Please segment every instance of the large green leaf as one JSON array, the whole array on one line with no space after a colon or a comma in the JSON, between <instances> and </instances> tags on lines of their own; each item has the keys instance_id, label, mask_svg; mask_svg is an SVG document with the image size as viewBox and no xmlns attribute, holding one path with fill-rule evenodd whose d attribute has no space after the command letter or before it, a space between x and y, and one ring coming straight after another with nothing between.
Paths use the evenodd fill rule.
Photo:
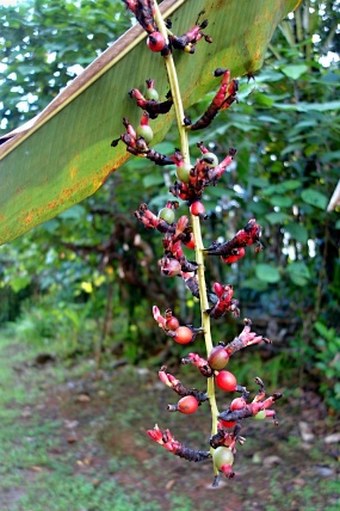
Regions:
<instances>
[{"instance_id":1,"label":"large green leaf","mask_svg":"<svg viewBox=\"0 0 340 511\"><path fill-rule=\"evenodd\" d=\"M11 240L38 224L47 220L95 192L113 171L120 167L128 157L122 143L115 150L110 146L111 140L122 133L121 118L126 116L135 124L140 114L126 92L133 87L143 88L146 78L154 78L159 92L164 96L169 91L161 56L148 52L145 46L145 33L136 25L99 57L36 118L30 126L8 136L9 140L0 147L0 244ZM215 0L165 0L160 6L165 17L171 16L175 33L182 33L193 24L199 12L204 10L209 23L207 31L213 39L213 44L200 43L195 55L181 54L175 56L185 108L197 102L207 91L216 89L218 84L212 70L218 67L229 67L235 77L255 72L261 67L267 46L277 25L286 14L297 6L299 0ZM154 120L155 142L160 141L168 130L175 114L171 113Z\"/></svg>"}]
</instances>

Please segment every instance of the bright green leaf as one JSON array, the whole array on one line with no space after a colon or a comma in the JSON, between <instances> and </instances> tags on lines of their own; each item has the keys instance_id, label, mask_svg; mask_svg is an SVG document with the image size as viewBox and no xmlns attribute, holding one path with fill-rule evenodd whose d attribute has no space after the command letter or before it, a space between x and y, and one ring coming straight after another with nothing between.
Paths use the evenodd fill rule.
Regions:
<instances>
[{"instance_id":1,"label":"bright green leaf","mask_svg":"<svg viewBox=\"0 0 340 511\"><path fill-rule=\"evenodd\" d=\"M301 75L303 75L307 70L308 72L308 66L304 64L290 64L281 68L281 70L286 76L295 80L299 79Z\"/></svg>"},{"instance_id":2,"label":"bright green leaf","mask_svg":"<svg viewBox=\"0 0 340 511\"><path fill-rule=\"evenodd\" d=\"M10 286L14 292L15 293L17 293L28 286L31 282L31 278L28 276L18 276L13 278L12 278L9 283Z\"/></svg>"},{"instance_id":3,"label":"bright green leaf","mask_svg":"<svg viewBox=\"0 0 340 511\"><path fill-rule=\"evenodd\" d=\"M146 34L136 25L112 45L59 95L35 121L34 127L27 127L19 134L12 134L10 140L0 146L0 215L1 219L0 244L13 239L40 223L48 220L94 193L101 187L111 173L119 168L130 157L122 143L113 148L110 143L123 132L122 118L126 117L135 125L141 114L127 93L133 87L143 87L145 80L151 77L155 79L159 93L164 97L168 91L168 84L161 56L147 51L145 44ZM262 65L268 44L277 25L299 3L295 0L263 0L259 2L245 2L241 10L239 0L229 0L225 2L211 2L207 0L165 0L160 4L166 18L173 15L174 31L181 33L193 24L193 16L204 10L209 23L209 34L213 40L213 46L201 41L196 55L176 54L176 62L185 110L197 103L207 91L216 91L219 82L212 74L216 67L229 65L233 76L243 76L251 72L256 72ZM157 118L153 122L156 143L162 140L174 120L173 108L169 114ZM74 54L76 60L76 46L72 37L73 27L66 27L65 38L69 47L62 46L61 52ZM253 122L244 124L243 130L259 129L259 125ZM138 190L130 190L137 194Z\"/></svg>"}]
</instances>

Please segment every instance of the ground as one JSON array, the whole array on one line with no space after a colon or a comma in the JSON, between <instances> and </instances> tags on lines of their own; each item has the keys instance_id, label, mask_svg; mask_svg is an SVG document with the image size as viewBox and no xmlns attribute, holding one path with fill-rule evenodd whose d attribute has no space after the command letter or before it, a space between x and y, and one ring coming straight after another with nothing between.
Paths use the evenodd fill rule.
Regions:
<instances>
[{"instance_id":1,"label":"ground","mask_svg":"<svg viewBox=\"0 0 340 511\"><path fill-rule=\"evenodd\" d=\"M339 485L336 479L336 449L335 422L314 392L288 392L288 397L278 404L280 423L276 427L269 421L251 421L244 431L247 441L238 451L235 464L236 476L233 480L222 480L217 490L212 488L211 463L195 464L174 457L148 439L144 431L157 423L162 427L169 427L178 439L193 447L204 448L209 435L209 409L202 406L193 417L166 412L167 403L176 401L174 394L158 382L154 370L113 365L97 371L92 359L81 360L66 366L59 358L38 356L36 350L3 334L0 338L0 416L2 424L0 438L0 511L275 511L336 511L339 507ZM181 368L182 379L190 378L194 368Z\"/></svg>"}]
</instances>

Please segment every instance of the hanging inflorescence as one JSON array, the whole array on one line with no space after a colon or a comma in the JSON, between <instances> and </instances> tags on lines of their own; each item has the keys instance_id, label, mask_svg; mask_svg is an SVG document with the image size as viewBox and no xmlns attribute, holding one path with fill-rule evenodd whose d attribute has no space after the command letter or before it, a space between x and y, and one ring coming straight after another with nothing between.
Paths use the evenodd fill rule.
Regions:
<instances>
[{"instance_id":1,"label":"hanging inflorescence","mask_svg":"<svg viewBox=\"0 0 340 511\"><path fill-rule=\"evenodd\" d=\"M139 126L135 129L126 118L122 119L125 130L111 145L116 146L121 140L129 153L149 160L160 166L175 164L177 180L168 189L175 199L170 201L156 214L143 202L135 212L136 218L148 229L154 229L162 235L163 254L159 262L160 273L166 277L174 277L182 279L188 291L202 302L201 293L206 293L199 276L198 252L203 253L206 257L219 256L224 264L232 264L245 257L247 248L253 246L256 252L262 249L260 225L253 218L228 241L221 243L216 241L204 250L196 245L192 222L206 218L206 212L202 200L206 188L217 185L235 157L236 149L231 147L222 162L201 142L197 144L201 154L192 165L179 148L168 156L160 153L149 147L154 135L149 121L169 111L176 102L170 89L165 99L160 101L153 79L147 79L145 93L136 88L130 90L129 95L143 111ZM185 356L181 362L195 366L206 382L207 391L187 387L163 366L158 373L160 381L178 395L178 402L168 405L168 411L192 415L203 404L210 402L213 426L209 445L206 450L198 450L187 447L173 437L169 429L162 430L157 426L147 431L149 437L170 452L187 460L197 462L212 458L215 474L214 484L218 483L219 473L229 478L234 476L233 463L238 443L242 445L245 440L240 434L243 421L253 417L260 419L271 418L276 422L273 406L282 395L278 392L267 396L262 380L256 376L257 393L252 397L246 387L240 384L233 373L225 369L231 357L240 350L259 343L270 343L270 340L252 331L250 319L244 319L244 326L239 335L229 342L221 341L211 347L207 341L207 325L197 326L181 324L170 308L162 312L156 304L151 313L164 334L178 344L194 345L198 336L205 336L207 351L206 358L194 351ZM155 21L156 6L153 0L124 0L127 7L135 16L148 35L147 44L151 51L158 52L166 59L171 58L174 49L193 54L200 39L211 44L212 38L203 32L209 24L207 20L199 21L203 13L199 14L196 24L184 34L177 36L171 31L171 21L166 21L167 38ZM232 78L229 69L219 68L213 74L220 79L220 85L211 103L201 117L193 123L188 117L182 118L183 130L188 132L206 128L220 111L229 108L237 99L238 81ZM229 314L237 318L240 314L239 305L232 286L226 283L214 282L206 297L207 306L202 312L202 317L218 319ZM215 385L225 393L240 393L220 412L212 403L215 399ZM190 213L176 218L176 211L179 205L179 201L186 202ZM186 257L184 248L195 250L195 260L190 260Z\"/></svg>"}]
</instances>

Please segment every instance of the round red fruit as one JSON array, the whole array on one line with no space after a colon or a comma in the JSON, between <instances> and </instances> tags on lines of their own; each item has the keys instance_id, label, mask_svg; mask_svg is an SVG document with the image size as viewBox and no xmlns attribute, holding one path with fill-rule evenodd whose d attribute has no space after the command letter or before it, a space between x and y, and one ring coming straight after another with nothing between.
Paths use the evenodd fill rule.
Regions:
<instances>
[{"instance_id":1,"label":"round red fruit","mask_svg":"<svg viewBox=\"0 0 340 511\"><path fill-rule=\"evenodd\" d=\"M217 385L220 389L228 392L232 392L236 390L237 382L236 378L231 372L223 370L218 373L216 377L216 383Z\"/></svg>"},{"instance_id":2,"label":"round red fruit","mask_svg":"<svg viewBox=\"0 0 340 511\"><path fill-rule=\"evenodd\" d=\"M177 406L178 411L179 411L184 414L191 414L195 413L199 405L199 404L198 400L193 396L189 395L182 398L178 401Z\"/></svg>"},{"instance_id":3,"label":"round red fruit","mask_svg":"<svg viewBox=\"0 0 340 511\"><path fill-rule=\"evenodd\" d=\"M212 349L208 358L208 362L211 368L215 370L220 370L224 368L227 364L229 359L229 356L223 346L217 346Z\"/></svg>"},{"instance_id":4,"label":"round red fruit","mask_svg":"<svg viewBox=\"0 0 340 511\"><path fill-rule=\"evenodd\" d=\"M205 208L201 201L196 201L191 204L190 209L191 214L195 216L200 216L205 214Z\"/></svg>"},{"instance_id":5,"label":"round red fruit","mask_svg":"<svg viewBox=\"0 0 340 511\"><path fill-rule=\"evenodd\" d=\"M166 328L170 330L177 330L179 327L179 322L177 318L173 316L172 317L166 320Z\"/></svg>"},{"instance_id":6,"label":"round red fruit","mask_svg":"<svg viewBox=\"0 0 340 511\"><path fill-rule=\"evenodd\" d=\"M193 337L193 333L191 329L189 327L185 326L179 326L175 331L174 339L176 343L183 344L187 344L191 342Z\"/></svg>"},{"instance_id":7,"label":"round red fruit","mask_svg":"<svg viewBox=\"0 0 340 511\"><path fill-rule=\"evenodd\" d=\"M160 32L156 31L150 34L147 39L147 45L151 51L155 52L159 52L163 50L165 48L166 44L165 38L163 36Z\"/></svg>"}]
</instances>

